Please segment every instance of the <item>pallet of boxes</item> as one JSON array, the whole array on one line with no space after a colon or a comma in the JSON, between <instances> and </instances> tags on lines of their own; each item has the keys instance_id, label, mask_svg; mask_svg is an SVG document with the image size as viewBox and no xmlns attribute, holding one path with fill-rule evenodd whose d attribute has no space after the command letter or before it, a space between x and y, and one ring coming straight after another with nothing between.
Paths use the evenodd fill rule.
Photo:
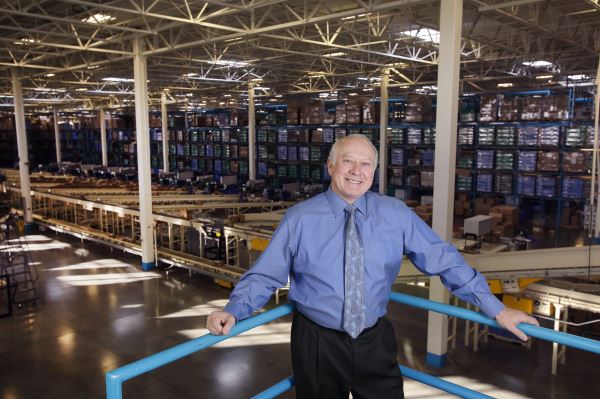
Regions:
<instances>
[{"instance_id":1,"label":"pallet of boxes","mask_svg":"<svg viewBox=\"0 0 600 399\"><path fill-rule=\"evenodd\" d=\"M519 211L517 207L506 205L497 205L490 208L489 214L492 218L492 233L490 238L492 242L498 242L501 237L513 237L518 229L519 219Z\"/></svg>"}]
</instances>

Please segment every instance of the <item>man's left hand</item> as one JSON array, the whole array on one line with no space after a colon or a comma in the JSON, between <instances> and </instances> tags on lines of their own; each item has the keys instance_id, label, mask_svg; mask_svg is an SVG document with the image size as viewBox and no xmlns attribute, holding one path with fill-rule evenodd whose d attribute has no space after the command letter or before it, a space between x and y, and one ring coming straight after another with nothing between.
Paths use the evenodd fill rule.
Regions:
<instances>
[{"instance_id":1,"label":"man's left hand","mask_svg":"<svg viewBox=\"0 0 600 399\"><path fill-rule=\"evenodd\" d=\"M528 341L528 336L519 329L517 325L523 322L537 326L539 326L538 321L533 317L519 310L513 309L508 307L497 314L495 318L499 325L506 329L515 335L523 341Z\"/></svg>"}]
</instances>

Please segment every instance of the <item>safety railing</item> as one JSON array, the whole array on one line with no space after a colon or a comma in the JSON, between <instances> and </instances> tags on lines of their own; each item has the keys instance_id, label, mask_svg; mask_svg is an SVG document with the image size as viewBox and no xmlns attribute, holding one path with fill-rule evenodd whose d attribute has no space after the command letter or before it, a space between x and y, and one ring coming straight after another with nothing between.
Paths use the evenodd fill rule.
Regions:
<instances>
[{"instance_id":1,"label":"safety railing","mask_svg":"<svg viewBox=\"0 0 600 399\"><path fill-rule=\"evenodd\" d=\"M106 373L106 387L107 399L122 399L122 384L128 380L194 353L249 330L289 314L294 310L293 304L287 304L239 322L232 329L228 335L220 336L208 334L168 349ZM500 327L497 323L478 312L395 292L389 296L393 301L423 309L429 310L495 327ZM522 323L518 327L528 335L544 340L554 342L600 355L600 341L590 339L527 324ZM403 376L466 399L493 399L492 397L404 366L400 366ZM292 375L253 397L253 399L271 399L290 389L295 383Z\"/></svg>"}]
</instances>

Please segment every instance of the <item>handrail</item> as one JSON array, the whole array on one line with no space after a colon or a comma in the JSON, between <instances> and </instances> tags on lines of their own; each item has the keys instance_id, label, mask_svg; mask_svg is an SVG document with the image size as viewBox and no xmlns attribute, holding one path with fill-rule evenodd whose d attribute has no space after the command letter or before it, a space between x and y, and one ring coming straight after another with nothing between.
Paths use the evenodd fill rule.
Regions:
<instances>
[{"instance_id":1,"label":"handrail","mask_svg":"<svg viewBox=\"0 0 600 399\"><path fill-rule=\"evenodd\" d=\"M489 326L502 328L497 322L478 312L441 303L396 292L393 292L389 295L391 300L423 309L437 312L487 325ZM596 354L600 354L600 341L578 336L524 323L520 323L518 328L530 336L591 352Z\"/></svg>"},{"instance_id":2,"label":"handrail","mask_svg":"<svg viewBox=\"0 0 600 399\"><path fill-rule=\"evenodd\" d=\"M208 334L173 347L106 373L106 385L107 399L121 399L123 382L201 350L253 328L289 314L294 310L294 304L287 304L238 322L227 335L219 336ZM496 322L477 312L429 300L395 292L391 292L390 297L393 301L427 310L433 311L491 326L500 327ZM600 354L600 342L590 339L527 324L521 323L518 327L527 334L534 337L562 344L594 353ZM404 366L400 366L404 376L423 383L468 399L490 399L491 397L447 381ZM252 399L270 399L290 389L294 384L293 375L283 380L259 394Z\"/></svg>"}]
</instances>

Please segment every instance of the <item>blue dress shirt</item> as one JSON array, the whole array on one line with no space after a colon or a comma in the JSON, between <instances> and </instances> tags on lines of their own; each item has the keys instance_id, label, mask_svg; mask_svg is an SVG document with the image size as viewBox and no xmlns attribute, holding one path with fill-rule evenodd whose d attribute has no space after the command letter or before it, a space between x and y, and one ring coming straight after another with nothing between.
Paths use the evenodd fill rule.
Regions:
<instances>
[{"instance_id":1,"label":"blue dress shirt","mask_svg":"<svg viewBox=\"0 0 600 399\"><path fill-rule=\"evenodd\" d=\"M284 286L290 280L289 299L294 302L300 312L321 326L343 331L344 277L344 248L345 202L329 188L329 190L288 209L274 233L268 246L249 271L244 274L232 293L225 309L239 320L246 318L266 304L275 289ZM365 261L365 283L367 318L365 328L372 326L385 314L391 287L397 276L403 259L406 254L419 270L428 275L439 275L445 285L454 295L481 308L486 315L493 318L505 307L491 292L484 277L466 263L455 247L442 240L436 233L402 202L396 199L368 191L354 203L358 208L355 219L363 241Z\"/></svg>"}]
</instances>

